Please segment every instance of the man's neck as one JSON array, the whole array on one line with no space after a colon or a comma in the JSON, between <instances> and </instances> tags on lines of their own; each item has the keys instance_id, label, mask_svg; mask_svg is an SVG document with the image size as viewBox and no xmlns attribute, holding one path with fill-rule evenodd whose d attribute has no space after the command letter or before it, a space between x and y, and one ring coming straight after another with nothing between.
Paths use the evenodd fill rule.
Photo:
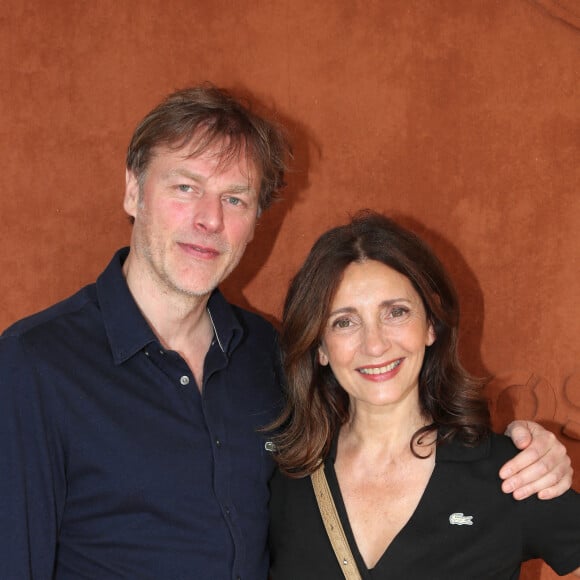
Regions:
<instances>
[{"instance_id":1,"label":"man's neck","mask_svg":"<svg viewBox=\"0 0 580 580\"><path fill-rule=\"evenodd\" d=\"M180 351L192 344L198 343L198 348L202 344L206 344L213 333L213 328L207 310L207 305L210 295L196 296L186 294L154 282L153 274L143 271L132 263L130 253L123 267L123 271L130 291L138 307L163 346L168 349Z\"/></svg>"}]
</instances>

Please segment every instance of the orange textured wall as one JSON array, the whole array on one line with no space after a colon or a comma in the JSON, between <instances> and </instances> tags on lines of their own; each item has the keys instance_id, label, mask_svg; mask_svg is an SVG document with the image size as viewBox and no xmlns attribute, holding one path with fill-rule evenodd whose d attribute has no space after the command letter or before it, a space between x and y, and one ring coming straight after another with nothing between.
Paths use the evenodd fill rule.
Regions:
<instances>
[{"instance_id":1,"label":"orange textured wall","mask_svg":"<svg viewBox=\"0 0 580 580\"><path fill-rule=\"evenodd\" d=\"M470 370L495 376L489 391L498 428L513 415L536 417L564 439L580 473L580 97L580 9L577 0L366 0L283 0L271 2L256 0L98 0L3 0L0 18L0 147L1 283L0 327L46 306L96 278L116 247L127 243L130 229L120 206L124 181L124 151L136 122L169 91L206 80L251 95L287 125L296 147L296 162L285 201L265 215L241 268L224 286L231 299L278 319L286 284L317 235L358 208L371 207L399 216L429 238L457 279L464 309L463 354ZM529 580L555 578L546 567L530 562L522 578Z\"/></svg>"}]
</instances>

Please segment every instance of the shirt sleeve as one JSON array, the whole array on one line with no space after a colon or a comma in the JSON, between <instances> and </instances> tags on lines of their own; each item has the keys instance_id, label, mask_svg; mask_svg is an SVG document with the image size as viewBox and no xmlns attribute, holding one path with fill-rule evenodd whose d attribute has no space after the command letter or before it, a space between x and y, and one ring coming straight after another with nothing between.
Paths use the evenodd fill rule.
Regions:
<instances>
[{"instance_id":1,"label":"shirt sleeve","mask_svg":"<svg viewBox=\"0 0 580 580\"><path fill-rule=\"evenodd\" d=\"M540 500L535 497L530 498L521 503L526 552L525 559L536 558L541 558L559 575L568 574L580 566L580 495L572 489L563 495L551 500Z\"/></svg>"},{"instance_id":2,"label":"shirt sleeve","mask_svg":"<svg viewBox=\"0 0 580 580\"><path fill-rule=\"evenodd\" d=\"M50 407L47 403L50 394L45 387L49 382L35 368L33 357L26 355L19 336L2 336L0 340L0 560L0 578L47 580L52 578L55 559L59 512L64 500L64 477L57 475L65 470L57 468L58 460L54 437L53 419Z\"/></svg>"}]
</instances>

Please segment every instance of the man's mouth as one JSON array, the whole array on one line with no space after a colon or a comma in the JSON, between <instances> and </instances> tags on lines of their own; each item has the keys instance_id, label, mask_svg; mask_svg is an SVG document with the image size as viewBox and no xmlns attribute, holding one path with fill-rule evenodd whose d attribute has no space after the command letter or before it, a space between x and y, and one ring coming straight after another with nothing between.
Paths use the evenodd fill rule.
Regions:
<instances>
[{"instance_id":1,"label":"man's mouth","mask_svg":"<svg viewBox=\"0 0 580 580\"><path fill-rule=\"evenodd\" d=\"M216 257L220 255L220 251L216 249L211 247L198 245L196 244L181 243L179 244L187 253L195 255L203 255L204 257L211 258Z\"/></svg>"}]
</instances>

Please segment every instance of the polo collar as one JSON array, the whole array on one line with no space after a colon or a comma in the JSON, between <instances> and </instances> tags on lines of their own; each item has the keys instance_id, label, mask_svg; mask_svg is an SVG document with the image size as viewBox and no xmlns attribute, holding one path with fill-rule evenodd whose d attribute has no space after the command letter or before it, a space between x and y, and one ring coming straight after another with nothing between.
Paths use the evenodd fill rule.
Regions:
<instances>
[{"instance_id":1,"label":"polo collar","mask_svg":"<svg viewBox=\"0 0 580 580\"><path fill-rule=\"evenodd\" d=\"M475 446L468 446L460 440L456 438L437 447L436 454L436 463L449 462L475 462L486 458L490 455L491 447L491 442L490 437L485 437ZM339 429L336 432L327 459L334 463L336 459Z\"/></svg>"}]
</instances>

